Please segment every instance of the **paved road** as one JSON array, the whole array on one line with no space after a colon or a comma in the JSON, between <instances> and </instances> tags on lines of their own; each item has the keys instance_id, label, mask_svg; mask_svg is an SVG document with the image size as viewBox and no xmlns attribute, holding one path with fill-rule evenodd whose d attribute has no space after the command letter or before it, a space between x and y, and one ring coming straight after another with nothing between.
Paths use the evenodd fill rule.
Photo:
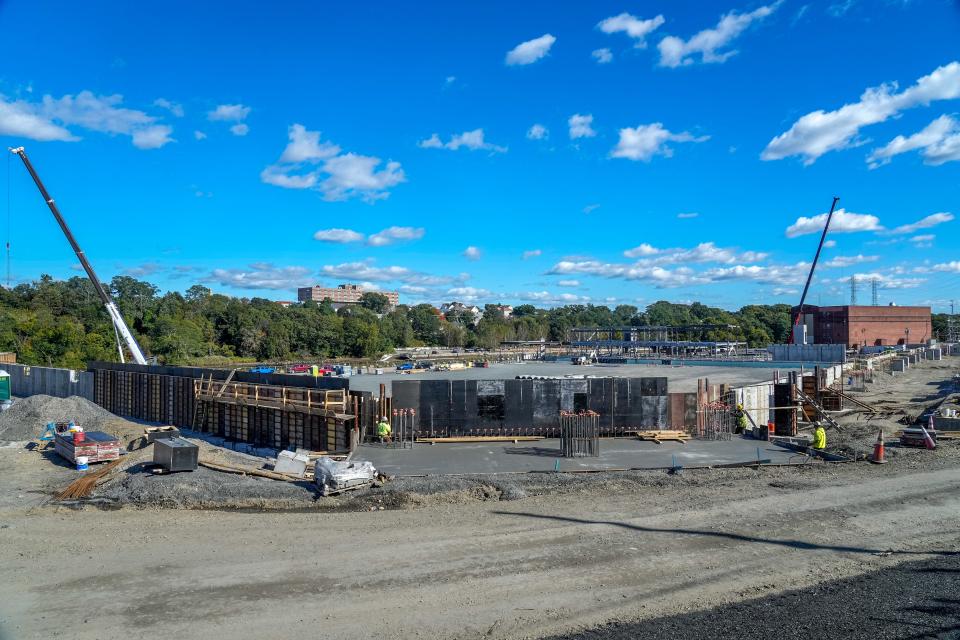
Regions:
<instances>
[{"instance_id":1,"label":"paved road","mask_svg":"<svg viewBox=\"0 0 960 640\"><path fill-rule=\"evenodd\" d=\"M250 637L411 638L496 638L537 637L599 626L612 620L633 620L693 611L925 559L960 548L960 475L953 467L930 472L898 472L890 465L804 472L768 470L754 476L716 474L660 488L654 485L632 492L617 491L614 475L606 492L547 496L511 502L450 504L445 497L421 509L351 513L238 513L187 511L69 511L0 509L0 614L0 626L10 638Z\"/></svg>"},{"instance_id":2,"label":"paved road","mask_svg":"<svg viewBox=\"0 0 960 640\"><path fill-rule=\"evenodd\" d=\"M558 640L688 640L692 638L735 638L739 640L806 640L843 638L848 640L927 639L960 639L960 555L938 557L930 561L912 562L851 578L832 581L813 587L693 613L660 618L637 623L618 623L552 638Z\"/></svg>"}]
</instances>

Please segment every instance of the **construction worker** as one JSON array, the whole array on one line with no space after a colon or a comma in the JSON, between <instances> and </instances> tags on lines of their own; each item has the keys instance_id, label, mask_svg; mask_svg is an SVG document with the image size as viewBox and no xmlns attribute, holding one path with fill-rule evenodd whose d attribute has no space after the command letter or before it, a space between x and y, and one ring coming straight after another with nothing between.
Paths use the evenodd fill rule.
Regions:
<instances>
[{"instance_id":1,"label":"construction worker","mask_svg":"<svg viewBox=\"0 0 960 640\"><path fill-rule=\"evenodd\" d=\"M392 429L387 417L383 416L377 426L377 434L381 442L385 442L388 443L392 441L391 432L392 434Z\"/></svg>"},{"instance_id":2,"label":"construction worker","mask_svg":"<svg viewBox=\"0 0 960 640\"><path fill-rule=\"evenodd\" d=\"M735 410L734 415L736 418L736 424L735 433L742 433L746 430L747 424L747 418L744 409L743 405L738 403Z\"/></svg>"},{"instance_id":3,"label":"construction worker","mask_svg":"<svg viewBox=\"0 0 960 640\"><path fill-rule=\"evenodd\" d=\"M826 446L826 432L821 422L817 422L815 430L814 430L812 447L814 450L821 451L825 450Z\"/></svg>"}]
</instances>

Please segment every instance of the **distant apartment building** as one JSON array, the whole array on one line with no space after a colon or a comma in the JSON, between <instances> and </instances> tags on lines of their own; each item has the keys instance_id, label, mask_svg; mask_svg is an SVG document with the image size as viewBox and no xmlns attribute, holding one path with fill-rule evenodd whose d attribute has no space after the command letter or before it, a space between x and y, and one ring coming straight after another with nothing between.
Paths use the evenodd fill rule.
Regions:
<instances>
[{"instance_id":1,"label":"distant apartment building","mask_svg":"<svg viewBox=\"0 0 960 640\"><path fill-rule=\"evenodd\" d=\"M375 291L363 289L359 284L340 284L335 288L318 286L298 288L298 302L314 301L319 303L328 300L337 308L359 303L364 293L376 293L386 297L390 306L395 308L399 303L399 293L395 291Z\"/></svg>"}]
</instances>

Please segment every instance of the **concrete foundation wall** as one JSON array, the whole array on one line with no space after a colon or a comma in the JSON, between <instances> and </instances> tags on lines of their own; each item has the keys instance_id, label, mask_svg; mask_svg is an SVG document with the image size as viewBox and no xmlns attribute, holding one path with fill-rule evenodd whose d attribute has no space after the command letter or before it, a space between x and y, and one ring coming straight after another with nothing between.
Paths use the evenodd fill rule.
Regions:
<instances>
[{"instance_id":1,"label":"concrete foundation wall","mask_svg":"<svg viewBox=\"0 0 960 640\"><path fill-rule=\"evenodd\" d=\"M426 380L394 381L392 385L393 409L413 409L416 414L415 427L420 435L446 436L491 434L556 436L559 428L559 412L564 411L576 412L589 410L598 413L600 430L606 434L617 434L629 430L671 428L671 404L678 410L682 401L669 396L666 377L639 378L537 379L507 380ZM693 403L683 398L684 424L696 421L696 399L694 394L684 394L692 397Z\"/></svg>"},{"instance_id":2,"label":"concrete foundation wall","mask_svg":"<svg viewBox=\"0 0 960 640\"><path fill-rule=\"evenodd\" d=\"M8 372L11 379L11 393L15 396L25 397L42 394L58 397L80 396L92 401L94 397L94 378L92 373L66 369L30 366L15 364L0 364L0 368Z\"/></svg>"}]
</instances>

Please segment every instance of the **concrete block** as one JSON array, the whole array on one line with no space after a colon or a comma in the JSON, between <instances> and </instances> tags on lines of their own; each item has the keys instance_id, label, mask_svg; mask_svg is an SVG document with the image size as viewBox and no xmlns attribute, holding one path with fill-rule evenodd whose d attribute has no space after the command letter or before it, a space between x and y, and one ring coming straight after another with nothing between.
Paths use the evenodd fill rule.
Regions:
<instances>
[{"instance_id":1,"label":"concrete block","mask_svg":"<svg viewBox=\"0 0 960 640\"><path fill-rule=\"evenodd\" d=\"M280 451L277 455L274 471L291 475L303 478L310 459L307 455L288 451Z\"/></svg>"}]
</instances>

